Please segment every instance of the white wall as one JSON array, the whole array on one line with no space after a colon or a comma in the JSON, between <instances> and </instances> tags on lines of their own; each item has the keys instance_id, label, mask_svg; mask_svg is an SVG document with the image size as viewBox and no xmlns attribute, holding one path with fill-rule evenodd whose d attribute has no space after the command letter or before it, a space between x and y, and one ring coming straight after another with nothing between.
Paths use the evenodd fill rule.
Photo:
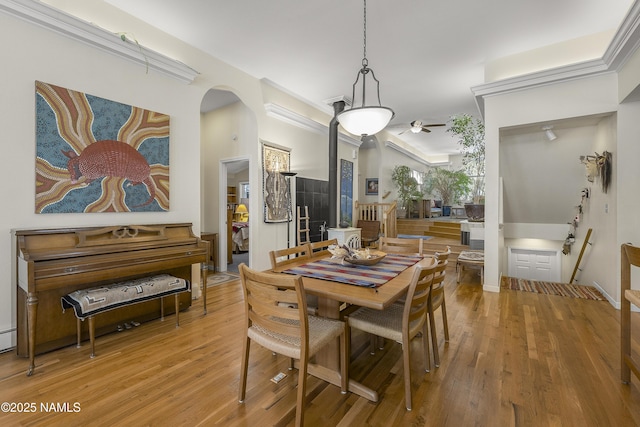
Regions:
<instances>
[{"instance_id":1,"label":"white wall","mask_svg":"<svg viewBox=\"0 0 640 427\"><path fill-rule=\"evenodd\" d=\"M594 229L590 241L596 244L587 248L574 282L587 285L597 285L607 294L614 289L615 275L612 270L603 269L601 265L612 265L616 259L608 249L615 244L615 183L607 195L602 194L599 182L591 183L587 181L585 167L579 160L580 155L592 155L596 152L615 151L615 115L595 118L600 122L572 128L571 123L581 122L575 119L555 123L556 140L548 141L541 130L542 126L537 126L536 131L519 134L511 132L501 138L500 149L500 169L504 182L504 235L506 247L561 250L570 229L569 224L579 212L577 207L581 202L581 189L588 188L591 196L583 202L583 213L575 233L576 240L570 253L562 256L562 281L569 283L588 228ZM608 213L604 212L604 205L608 206ZM506 252L502 260L506 263Z\"/></svg>"},{"instance_id":2,"label":"white wall","mask_svg":"<svg viewBox=\"0 0 640 427\"><path fill-rule=\"evenodd\" d=\"M295 177L300 177L327 181L329 165L328 150L329 145L328 128L297 126L275 117L265 117L259 130L260 138L257 137L258 130L253 128L251 118L254 114L242 101L234 104L202 115L203 191L206 195L203 199L203 222L208 230L219 233L219 245L223 248L226 240L226 233L220 232L220 215L225 215L224 206L219 204L219 195L222 188L217 188L220 180L219 167L220 162L246 157L250 158L249 180L250 184L250 258L249 263L252 268L265 269L271 267L268 255L269 251L285 247L287 243L287 223L263 223L262 162L261 141L290 150L290 170L299 174ZM304 105L272 88L263 85L265 102L307 111ZM357 181L359 164L357 159L353 159L353 153L358 148L345 142L338 142L338 175L341 158L353 162L354 172L354 201L359 199ZM296 219L289 224L291 239L295 236ZM295 179L291 179L292 193L295 199ZM226 268L226 262L220 262L222 270ZM329 118L325 116L324 120L328 122Z\"/></svg>"},{"instance_id":3,"label":"white wall","mask_svg":"<svg viewBox=\"0 0 640 427\"><path fill-rule=\"evenodd\" d=\"M378 171L379 181L379 194L384 195L387 191L391 191L391 194L384 200L381 202L389 203L397 199L397 188L391 179L392 173L395 166L404 165L416 171L426 172L428 168L425 164L416 158L412 158L389 147L385 147L383 142L381 145L381 151Z\"/></svg>"},{"instance_id":4,"label":"white wall","mask_svg":"<svg viewBox=\"0 0 640 427\"><path fill-rule=\"evenodd\" d=\"M10 230L17 228L38 228L140 223L193 222L195 232L199 231L199 208L193 201L199 199L200 189L199 150L199 106L203 91L195 87L152 73L146 74L144 68L93 49L47 30L9 16L3 13L0 17L0 33L7 42L0 45L0 54L3 59L3 77L0 81L0 125L3 130L2 146L6 155L1 174L3 184L1 194L6 206L0 213L0 270L3 277L0 287L0 333L15 328L16 306L15 256ZM34 202L35 192L35 84L37 80L170 115L170 208L168 212L146 213L45 214L35 214ZM1 335L0 349L15 344L15 334L9 341L7 333Z\"/></svg>"},{"instance_id":5,"label":"white wall","mask_svg":"<svg viewBox=\"0 0 640 427\"><path fill-rule=\"evenodd\" d=\"M610 302L616 306L619 302L619 244L628 240L620 236L620 229L631 231L630 223L637 222L630 213L620 214L620 206L638 198L630 185L620 185L617 177L624 176L626 180L633 167L633 156L638 157L636 138L639 130L636 105L628 104L619 105L617 97L617 76L613 72L595 77L579 79L528 90L487 98L488 170L491 197L497 194L499 170L499 154L496 149L498 129L510 126L576 117L618 112L600 122L594 130L590 150L600 152L607 150L613 152L613 183L607 195L598 189L596 184L591 185L591 197L587 203L577 234L571 257L576 257L588 228L593 228L592 246L588 249L578 277L580 283L590 285L597 283L609 298ZM498 238L485 243L487 264L486 280L497 280L499 273L506 271L501 254L504 249L502 234L497 225L497 210L492 203L488 203L487 234ZM632 234L639 238L636 227ZM635 168L631 176L638 176Z\"/></svg>"},{"instance_id":6,"label":"white wall","mask_svg":"<svg viewBox=\"0 0 640 427\"><path fill-rule=\"evenodd\" d=\"M220 220L226 220L226 185L235 185L224 181L228 177L221 171L220 160L229 161L240 158L249 160L248 179L250 183L250 194L258 194L253 181L257 180L256 173L252 170L258 167L261 162L257 151L254 147L258 146L257 128L255 116L243 102L237 102L207 114L202 114L201 127L202 207L202 224L203 230L218 233L219 257L218 264L223 271L226 266L226 254L221 250L226 247L226 228L221 231ZM258 215L260 211L257 197L251 197L249 209L253 214L249 216L250 223L255 222L253 217ZM225 203L219 203L223 199Z\"/></svg>"},{"instance_id":7,"label":"white wall","mask_svg":"<svg viewBox=\"0 0 640 427\"><path fill-rule=\"evenodd\" d=\"M579 156L593 154L597 125L556 129L557 140L549 141L545 138L541 124L532 132L502 136L500 142L500 173L503 178L504 194L504 223L531 223L564 224L571 221L577 212L576 206L579 204L581 191L588 183L585 177L585 169L579 160Z\"/></svg>"},{"instance_id":8,"label":"white wall","mask_svg":"<svg viewBox=\"0 0 640 427\"><path fill-rule=\"evenodd\" d=\"M1 84L0 120L3 130L5 151L10 157L1 172L3 178L2 197L11 206L0 213L4 231L0 246L0 270L4 276L0 290L0 350L15 345L16 291L14 264L15 257L10 230L16 228L42 228L64 226L86 226L139 223L192 222L197 235L204 225L216 232L219 192L218 159L242 156L250 160L251 194L261 194L260 139L291 148L291 170L304 171L304 177L327 179L328 161L328 137L309 130L303 130L267 116L264 105L273 102L327 125L330 117L289 96L282 93L245 74L146 25L97 0L88 0L71 6L85 8L84 15L88 22L99 21L135 34L140 42L188 64L200 73L192 83L188 84L159 75L138 65L9 15L0 13L0 33L12 43L3 43L0 49L4 64ZM45 82L170 115L171 120L170 141L170 211L153 213L59 214L34 215L35 166L34 108L36 79ZM243 101L236 108L242 110L227 128L237 125L239 140L235 151L228 138L229 132L213 136L206 132L206 118L201 122L200 105L204 95L211 88L231 90ZM252 222L252 267L268 268L268 250L286 245L286 224L260 225L263 220L256 214ZM353 147L340 143L338 157L350 159ZM252 198L252 211L260 210L262 199ZM260 259L253 259L253 254L261 254Z\"/></svg>"},{"instance_id":9,"label":"white wall","mask_svg":"<svg viewBox=\"0 0 640 427\"><path fill-rule=\"evenodd\" d=\"M378 178L380 183L379 169L381 148L381 144L376 143L376 147L368 148L360 148L358 151L358 156L359 174L357 177L357 184L360 196L360 201L364 203L374 203L378 202L383 203L394 199L387 198L383 200L382 197L386 191L383 192L381 188L379 187L378 195L366 195L366 178Z\"/></svg>"},{"instance_id":10,"label":"white wall","mask_svg":"<svg viewBox=\"0 0 640 427\"><path fill-rule=\"evenodd\" d=\"M576 263L588 229L592 229L592 234L582 259L576 275L576 283L598 286L612 302L618 301L619 285L617 279L619 268L619 246L617 242L616 232L618 225L617 209L618 191L617 184L618 169L615 165L617 156L619 155L616 130L617 121L615 115L601 121L594 132L594 139L591 149L591 153L601 153L606 150L614 154L613 161L610 187L606 194L602 191L601 180L596 178L594 182L587 185L590 190L590 198L585 200L583 211L576 233L576 242L573 247L571 256L573 268Z\"/></svg>"},{"instance_id":11,"label":"white wall","mask_svg":"<svg viewBox=\"0 0 640 427\"><path fill-rule=\"evenodd\" d=\"M486 169L485 254L485 289L498 290L500 274L507 274L503 255L505 250L503 233L498 224L499 217L498 206L499 179L501 175L500 164L500 129L534 123L613 112L618 108L617 95L617 79L614 73L585 78L487 97L485 99L486 155Z\"/></svg>"}]
</instances>

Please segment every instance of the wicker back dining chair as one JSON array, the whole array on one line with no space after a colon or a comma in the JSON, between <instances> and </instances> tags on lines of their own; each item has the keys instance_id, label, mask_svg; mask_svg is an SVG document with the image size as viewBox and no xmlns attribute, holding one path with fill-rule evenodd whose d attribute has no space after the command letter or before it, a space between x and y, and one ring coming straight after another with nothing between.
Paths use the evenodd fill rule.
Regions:
<instances>
[{"instance_id":1,"label":"wicker back dining chair","mask_svg":"<svg viewBox=\"0 0 640 427\"><path fill-rule=\"evenodd\" d=\"M373 246L377 243L380 238L381 234L381 225L380 221L370 220L357 220L357 228L361 228L361 242L363 247L368 247Z\"/></svg>"},{"instance_id":2,"label":"wicker back dining chair","mask_svg":"<svg viewBox=\"0 0 640 427\"><path fill-rule=\"evenodd\" d=\"M435 310L441 308L445 342L449 342L449 334L445 300L445 282L446 268L448 263L448 259L451 253L451 248L447 246L447 252L435 252L434 257L441 266L434 275L433 288L429 300L428 313L431 332L431 336L434 355L434 363L438 368L440 364L438 345L438 341L435 326Z\"/></svg>"},{"instance_id":3,"label":"wicker back dining chair","mask_svg":"<svg viewBox=\"0 0 640 427\"><path fill-rule=\"evenodd\" d=\"M245 336L243 348L240 378L239 402L245 402L249 363L250 343L254 341L267 349L290 358L299 360L295 426L303 426L306 392L306 381L309 358L324 346L340 336L341 360L341 392L346 393L348 389L348 373L349 351L345 323L342 321L307 315L306 296L301 276L253 271L243 263L239 267L245 307Z\"/></svg>"},{"instance_id":4,"label":"wicker back dining chair","mask_svg":"<svg viewBox=\"0 0 640 427\"><path fill-rule=\"evenodd\" d=\"M417 238L394 238L384 236L380 238L380 243L379 248L382 252L389 253L416 254L423 255L423 239Z\"/></svg>"},{"instance_id":5,"label":"wicker back dining chair","mask_svg":"<svg viewBox=\"0 0 640 427\"><path fill-rule=\"evenodd\" d=\"M435 261L427 267L417 267L414 271L404 305L394 304L383 310L379 310L363 307L346 317L348 341L350 340L350 329L353 328L400 343L403 351L403 363L406 407L409 412L412 408L411 386L410 341L421 333L423 349L423 361L426 373L430 371L430 363L426 314L433 276L438 265Z\"/></svg>"}]
</instances>

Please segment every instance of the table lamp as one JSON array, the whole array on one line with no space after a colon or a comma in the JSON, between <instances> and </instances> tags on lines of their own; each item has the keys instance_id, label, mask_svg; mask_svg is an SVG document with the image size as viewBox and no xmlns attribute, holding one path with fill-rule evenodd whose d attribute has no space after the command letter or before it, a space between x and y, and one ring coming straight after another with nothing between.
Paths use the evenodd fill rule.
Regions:
<instances>
[{"instance_id":1,"label":"table lamp","mask_svg":"<svg viewBox=\"0 0 640 427\"><path fill-rule=\"evenodd\" d=\"M247 222L248 218L248 212L247 208L245 204L239 204L236 209L235 213L239 219L240 222Z\"/></svg>"}]
</instances>

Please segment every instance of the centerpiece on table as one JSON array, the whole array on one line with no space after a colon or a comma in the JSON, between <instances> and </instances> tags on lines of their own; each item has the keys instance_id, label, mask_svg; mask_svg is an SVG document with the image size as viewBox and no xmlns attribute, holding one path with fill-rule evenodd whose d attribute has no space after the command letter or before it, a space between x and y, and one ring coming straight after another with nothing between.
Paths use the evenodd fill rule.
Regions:
<instances>
[{"instance_id":1,"label":"centerpiece on table","mask_svg":"<svg viewBox=\"0 0 640 427\"><path fill-rule=\"evenodd\" d=\"M377 251L371 252L369 248L361 249L357 249L351 248L343 244L344 245L332 245L327 248L332 255L331 259L340 259L349 263L357 265L374 265L383 259L386 255L385 253Z\"/></svg>"}]
</instances>

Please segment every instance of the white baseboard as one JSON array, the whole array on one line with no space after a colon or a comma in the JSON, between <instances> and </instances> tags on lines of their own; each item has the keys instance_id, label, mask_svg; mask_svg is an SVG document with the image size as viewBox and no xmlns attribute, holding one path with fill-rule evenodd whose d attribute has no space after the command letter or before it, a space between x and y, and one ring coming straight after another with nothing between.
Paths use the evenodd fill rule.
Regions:
<instances>
[{"instance_id":1,"label":"white baseboard","mask_svg":"<svg viewBox=\"0 0 640 427\"><path fill-rule=\"evenodd\" d=\"M0 332L0 353L11 349L16 346L16 333L15 329L11 329Z\"/></svg>"}]
</instances>

